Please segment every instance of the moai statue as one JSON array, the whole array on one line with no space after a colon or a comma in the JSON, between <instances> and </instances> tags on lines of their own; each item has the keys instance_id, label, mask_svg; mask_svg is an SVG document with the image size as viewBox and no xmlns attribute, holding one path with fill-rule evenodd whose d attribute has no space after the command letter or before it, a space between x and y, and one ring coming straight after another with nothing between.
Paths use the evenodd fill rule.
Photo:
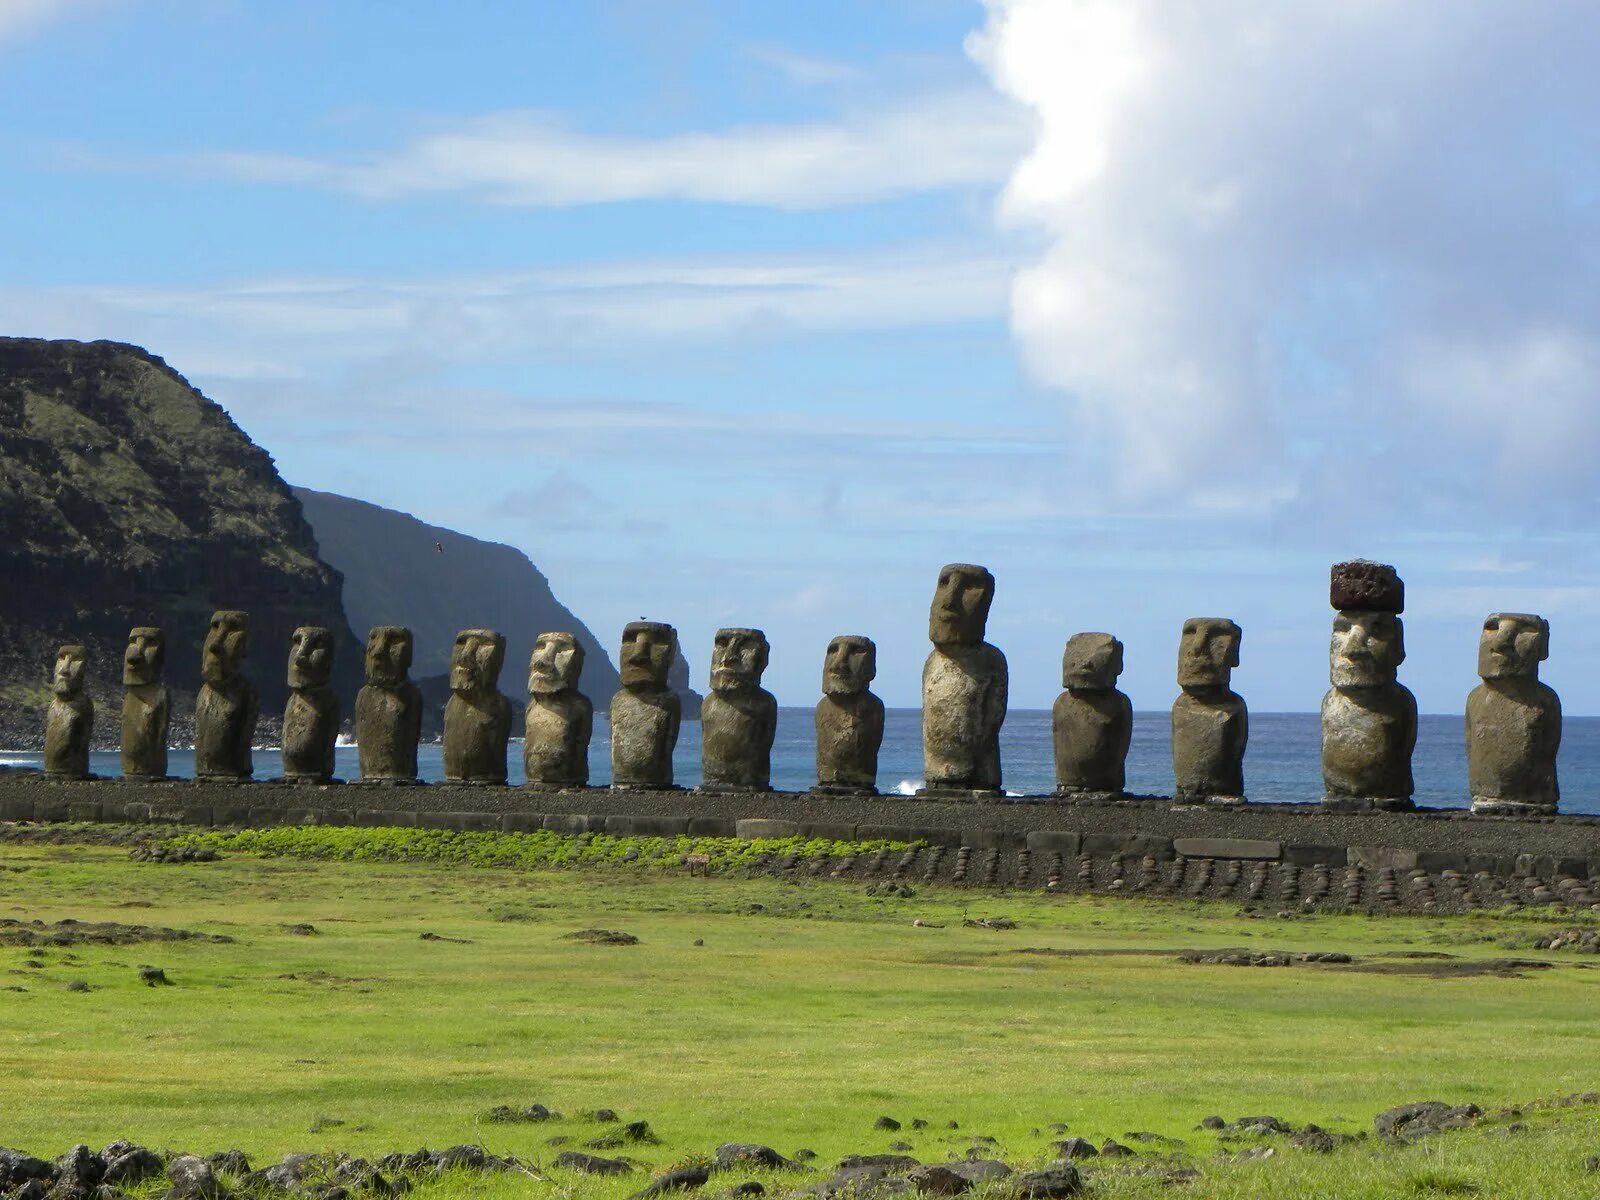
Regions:
<instances>
[{"instance_id":1,"label":"moai statue","mask_svg":"<svg viewBox=\"0 0 1600 1200\"><path fill-rule=\"evenodd\" d=\"M640 620L624 626L619 666L621 686L610 703L612 788L660 790L673 788L673 751L677 742L681 720L681 700L668 684L668 672L678 653L677 633L671 625Z\"/></svg>"},{"instance_id":2,"label":"moai statue","mask_svg":"<svg viewBox=\"0 0 1600 1200\"><path fill-rule=\"evenodd\" d=\"M770 754L775 735L777 710L775 698L759 684L769 660L769 646L764 633L758 629L723 628L715 634L710 673L711 689L702 706L702 791L770 791Z\"/></svg>"},{"instance_id":3,"label":"moai statue","mask_svg":"<svg viewBox=\"0 0 1600 1200\"><path fill-rule=\"evenodd\" d=\"M884 704L868 687L876 675L876 644L865 636L845 635L833 638L826 651L822 681L823 696L815 710L817 785L810 790L817 795L877 795L876 783L878 759L884 731Z\"/></svg>"},{"instance_id":4,"label":"moai statue","mask_svg":"<svg viewBox=\"0 0 1600 1200\"><path fill-rule=\"evenodd\" d=\"M1123 644L1108 633L1087 632L1072 635L1065 645L1062 668L1063 691L1054 703L1052 715L1057 794L1067 796L1121 798L1125 787L1125 763L1131 740L1132 724L1131 700L1115 686L1123 668Z\"/></svg>"},{"instance_id":5,"label":"moai statue","mask_svg":"<svg viewBox=\"0 0 1600 1200\"><path fill-rule=\"evenodd\" d=\"M358 694L355 711L356 736L362 781L383 784L408 784L416 782L418 746L424 705L419 687L408 678L415 648L411 630L398 626L376 626L370 630L365 652L365 682Z\"/></svg>"},{"instance_id":6,"label":"moai statue","mask_svg":"<svg viewBox=\"0 0 1600 1200\"><path fill-rule=\"evenodd\" d=\"M1558 804L1557 761L1563 715L1557 693L1538 680L1538 664L1548 657L1549 627L1545 618L1530 614L1496 613L1485 619L1479 645L1478 673L1484 681L1469 694L1466 711L1469 784L1473 811L1492 813L1555 813Z\"/></svg>"},{"instance_id":7,"label":"moai statue","mask_svg":"<svg viewBox=\"0 0 1600 1200\"><path fill-rule=\"evenodd\" d=\"M1414 696L1396 680L1398 666L1405 660L1401 614L1404 606L1404 585L1392 566L1360 560L1333 565L1329 600L1336 611L1330 647L1331 686L1322 703L1322 761L1325 791L1324 805L1336 809L1366 809L1407 810L1413 807L1412 755L1417 737L1417 708Z\"/></svg>"},{"instance_id":8,"label":"moai statue","mask_svg":"<svg viewBox=\"0 0 1600 1200\"><path fill-rule=\"evenodd\" d=\"M511 721L511 703L496 689L505 654L505 639L500 633L482 628L460 631L453 646L450 679L451 694L445 705L443 739L443 774L446 782L480 785L506 784L508 774L507 753Z\"/></svg>"},{"instance_id":9,"label":"moai statue","mask_svg":"<svg viewBox=\"0 0 1600 1200\"><path fill-rule=\"evenodd\" d=\"M94 703L85 691L86 651L82 645L64 645L59 648L53 670L51 686L52 696L46 715L44 747L44 773L46 778L68 780L89 779L89 757L94 721Z\"/></svg>"},{"instance_id":10,"label":"moai statue","mask_svg":"<svg viewBox=\"0 0 1600 1200\"><path fill-rule=\"evenodd\" d=\"M577 689L586 653L573 634L566 632L544 632L537 637L529 662L528 697L525 713L524 759L527 787L548 790L585 787L588 782L588 753L593 721L593 703Z\"/></svg>"},{"instance_id":11,"label":"moai statue","mask_svg":"<svg viewBox=\"0 0 1600 1200\"><path fill-rule=\"evenodd\" d=\"M341 717L339 697L330 685L334 648L332 631L324 627L298 626L292 635L288 659L287 680L290 690L283 717L282 742L283 777L286 782L324 784L333 780L335 748Z\"/></svg>"},{"instance_id":12,"label":"moai statue","mask_svg":"<svg viewBox=\"0 0 1600 1200\"><path fill-rule=\"evenodd\" d=\"M1007 709L1008 671L1004 654L984 640L986 620L994 594L994 577L986 568L968 564L948 564L941 569L930 610L929 637L934 646L925 663L922 683L925 786L916 794L933 799L981 799L999 797L1001 784L999 734Z\"/></svg>"},{"instance_id":13,"label":"moai statue","mask_svg":"<svg viewBox=\"0 0 1600 1200\"><path fill-rule=\"evenodd\" d=\"M1172 747L1175 781L1174 799L1181 803L1236 805L1244 803L1243 763L1248 733L1248 714L1244 700L1231 690L1231 670L1239 664L1242 631L1234 621L1224 618L1191 618L1184 622L1178 657L1178 682L1182 690L1171 711Z\"/></svg>"},{"instance_id":14,"label":"moai statue","mask_svg":"<svg viewBox=\"0 0 1600 1200\"><path fill-rule=\"evenodd\" d=\"M198 693L195 710L195 778L211 782L246 781L254 775L251 748L258 716L259 700L256 687L242 675L248 647L248 613L234 610L220 610L213 614L203 647L201 669L202 685Z\"/></svg>"},{"instance_id":15,"label":"moai statue","mask_svg":"<svg viewBox=\"0 0 1600 1200\"><path fill-rule=\"evenodd\" d=\"M129 633L123 663L124 694L121 717L121 769L123 779L140 782L159 781L167 778L170 693L161 681L164 666L165 642L163 630L155 627L134 627Z\"/></svg>"}]
</instances>

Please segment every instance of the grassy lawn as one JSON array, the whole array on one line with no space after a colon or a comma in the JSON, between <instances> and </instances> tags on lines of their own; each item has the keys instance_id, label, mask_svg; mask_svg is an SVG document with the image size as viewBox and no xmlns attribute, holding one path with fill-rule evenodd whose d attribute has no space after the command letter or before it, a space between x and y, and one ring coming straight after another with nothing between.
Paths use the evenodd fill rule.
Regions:
<instances>
[{"instance_id":1,"label":"grassy lawn","mask_svg":"<svg viewBox=\"0 0 1600 1200\"><path fill-rule=\"evenodd\" d=\"M1581 1166L1600 1146L1595 1108L1527 1109L1520 1134L1495 1126L1396 1149L1371 1142L1318 1156L1282 1145L1268 1162L1222 1162L1216 1135L1193 1131L1202 1116L1265 1114L1354 1133L1391 1105L1430 1098L1496 1109L1600 1087L1600 975L1583 956L1502 947L1571 920L1527 915L1408 918L1243 916L1235 906L918 888L913 897L870 897L859 884L686 874L636 865L522 870L454 864L310 861L232 853L215 863L143 864L107 847L0 845L0 919L106 921L190 929L234 940L32 947L0 943L0 989L0 1024L0 1143L47 1155L116 1138L204 1152L238 1146L260 1163L292 1150L387 1151L474 1141L537 1163L609 1130L579 1115L600 1106L649 1121L662 1143L619 1151L661 1165L734 1139L817 1151L820 1164L906 1139L926 1162L965 1152L974 1133L998 1139L988 1152L1015 1162L1048 1160L1052 1122L1096 1142L1145 1129L1185 1140L1183 1155L1206 1174L1183 1194L1212 1196L1597 1195L1600 1179ZM643 1179L600 1181L552 1171L544 1184L520 1176L433 1185L482 1195L628 1195ZM1356 965L1267 968L1181 964L1169 950L1219 948L1351 953ZM1399 973L1432 967L1419 950L1479 961L1515 954L1562 964L1509 976ZM1096 1195L1173 1194L1161 1181L1106 1167L1094 1172ZM567 1115L544 1124L489 1123L489 1109L539 1101ZM592 926L636 934L638 945L591 945L562 936ZM968 928L963 917L1008 916L1016 929ZM174 986L145 987L138 966L161 966ZM902 1133L873 1130L879 1114L904 1122Z\"/></svg>"}]
</instances>

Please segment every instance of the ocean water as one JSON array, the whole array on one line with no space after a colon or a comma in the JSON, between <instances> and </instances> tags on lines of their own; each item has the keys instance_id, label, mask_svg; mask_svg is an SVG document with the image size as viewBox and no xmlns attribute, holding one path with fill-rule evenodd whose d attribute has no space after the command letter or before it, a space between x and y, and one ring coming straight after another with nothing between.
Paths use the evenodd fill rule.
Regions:
<instances>
[{"instance_id":1,"label":"ocean water","mask_svg":"<svg viewBox=\"0 0 1600 1200\"><path fill-rule=\"evenodd\" d=\"M1267 803L1313 802L1321 798L1319 716L1313 713L1251 713L1245 773L1248 800ZM1434 807L1468 807L1463 717L1452 715L1422 715L1413 763L1417 803ZM1012 710L1002 730L1002 768L1006 790L1020 794L1048 793L1054 785L1050 712L1043 710ZM1600 717L1567 717L1559 759L1563 811L1600 814ZM1172 787L1168 714L1164 712L1137 712L1126 771L1129 792L1168 795ZM887 712L878 783L881 792L911 792L921 781L920 710L892 709ZM772 758L772 783L778 790L805 791L815 782L812 710L782 708ZM700 725L685 721L674 758L676 781L690 787L700 780ZM609 730L603 714L597 713L590 753L591 783L609 783ZM420 747L419 772L425 780L442 778L441 748L437 744ZM280 773L278 751L264 747L255 752L256 776L264 780ZM342 745L337 752L339 776L353 779L359 774L355 747ZM93 754L91 770L113 777L120 771L116 753ZM178 776L192 775L193 753L174 750L169 769ZM510 782L522 782L521 742L513 741L510 751ZM39 765L37 754L2 753L0 764Z\"/></svg>"}]
</instances>

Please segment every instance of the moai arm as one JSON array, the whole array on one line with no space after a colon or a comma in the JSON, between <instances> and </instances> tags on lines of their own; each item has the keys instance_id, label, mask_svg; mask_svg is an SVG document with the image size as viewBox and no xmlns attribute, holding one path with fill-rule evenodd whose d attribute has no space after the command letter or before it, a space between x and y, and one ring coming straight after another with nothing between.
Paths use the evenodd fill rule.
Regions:
<instances>
[{"instance_id":1,"label":"moai arm","mask_svg":"<svg viewBox=\"0 0 1600 1200\"><path fill-rule=\"evenodd\" d=\"M245 688L245 695L243 707L243 718L237 727L237 741L234 748L235 764L241 770L247 769L252 760L252 746L256 727L259 716L259 695L255 688L247 684Z\"/></svg>"},{"instance_id":2,"label":"moai arm","mask_svg":"<svg viewBox=\"0 0 1600 1200\"><path fill-rule=\"evenodd\" d=\"M998 648L993 648L995 663L995 670L992 677L992 683L985 697L985 717L987 727L997 733L1005 718L1008 704L1008 665L1004 655Z\"/></svg>"},{"instance_id":3,"label":"moai arm","mask_svg":"<svg viewBox=\"0 0 1600 1200\"><path fill-rule=\"evenodd\" d=\"M1117 691L1114 694L1120 714L1117 742L1114 748L1118 761L1125 763L1131 746L1132 716L1131 700L1123 692Z\"/></svg>"},{"instance_id":4,"label":"moai arm","mask_svg":"<svg viewBox=\"0 0 1600 1200\"><path fill-rule=\"evenodd\" d=\"M681 700L673 693L668 708L667 758L670 762L679 737L682 716L681 709Z\"/></svg>"},{"instance_id":5,"label":"moai arm","mask_svg":"<svg viewBox=\"0 0 1600 1200\"><path fill-rule=\"evenodd\" d=\"M1405 727L1403 733L1404 754L1407 772L1407 797L1413 795L1415 789L1413 760L1418 731L1418 707L1413 693L1408 689L1401 687L1403 695Z\"/></svg>"}]
</instances>

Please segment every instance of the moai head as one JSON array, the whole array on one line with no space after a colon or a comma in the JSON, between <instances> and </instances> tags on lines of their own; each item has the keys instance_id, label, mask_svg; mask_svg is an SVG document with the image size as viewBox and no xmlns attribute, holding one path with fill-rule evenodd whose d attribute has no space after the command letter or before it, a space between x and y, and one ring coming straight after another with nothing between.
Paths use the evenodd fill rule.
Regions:
<instances>
[{"instance_id":1,"label":"moai head","mask_svg":"<svg viewBox=\"0 0 1600 1200\"><path fill-rule=\"evenodd\" d=\"M302 626L295 629L291 638L288 657L287 682L291 689L319 688L327 686L331 677L333 654L333 634L326 627Z\"/></svg>"},{"instance_id":2,"label":"moai head","mask_svg":"<svg viewBox=\"0 0 1600 1200\"><path fill-rule=\"evenodd\" d=\"M929 640L936 645L978 646L984 639L986 622L994 593L995 579L985 567L969 564L949 564L941 568L930 611Z\"/></svg>"},{"instance_id":3,"label":"moai head","mask_svg":"<svg viewBox=\"0 0 1600 1200\"><path fill-rule=\"evenodd\" d=\"M1341 611L1335 615L1330 648L1330 679L1335 687L1371 687L1395 683L1398 668L1405 658L1402 619L1390 611Z\"/></svg>"},{"instance_id":4,"label":"moai head","mask_svg":"<svg viewBox=\"0 0 1600 1200\"><path fill-rule=\"evenodd\" d=\"M1105 691L1113 690L1124 666L1123 644L1111 634L1095 632L1085 632L1071 635L1064 649L1062 668L1062 687L1072 690Z\"/></svg>"},{"instance_id":5,"label":"moai head","mask_svg":"<svg viewBox=\"0 0 1600 1200\"><path fill-rule=\"evenodd\" d=\"M1178 657L1178 682L1181 688L1227 688L1231 681L1231 670L1239 665L1242 630L1233 620L1225 618L1203 617L1189 619L1184 622Z\"/></svg>"},{"instance_id":6,"label":"moai head","mask_svg":"<svg viewBox=\"0 0 1600 1200\"><path fill-rule=\"evenodd\" d=\"M397 687L406 682L413 658L414 640L410 629L398 626L376 626L370 630L366 646L364 664L366 683L380 687Z\"/></svg>"},{"instance_id":7,"label":"moai head","mask_svg":"<svg viewBox=\"0 0 1600 1200\"><path fill-rule=\"evenodd\" d=\"M660 622L636 621L627 624L623 632L620 659L620 676L623 687L666 688L668 681L668 672L677 656L677 635L672 626Z\"/></svg>"},{"instance_id":8,"label":"moai head","mask_svg":"<svg viewBox=\"0 0 1600 1200\"><path fill-rule=\"evenodd\" d=\"M872 639L857 635L842 635L832 639L827 648L823 672L822 689L825 694L832 696L860 694L866 691L876 674L876 647Z\"/></svg>"},{"instance_id":9,"label":"moai head","mask_svg":"<svg viewBox=\"0 0 1600 1200\"><path fill-rule=\"evenodd\" d=\"M86 669L86 649L80 645L63 645L59 647L53 670L51 688L54 695L62 699L74 699L83 693Z\"/></svg>"},{"instance_id":10,"label":"moai head","mask_svg":"<svg viewBox=\"0 0 1600 1200\"><path fill-rule=\"evenodd\" d=\"M586 653L573 634L566 632L546 632L538 635L530 658L528 681L528 694L554 694L577 687Z\"/></svg>"},{"instance_id":11,"label":"moai head","mask_svg":"<svg viewBox=\"0 0 1600 1200\"><path fill-rule=\"evenodd\" d=\"M762 630L743 628L722 628L715 633L710 675L712 690L720 692L734 692L759 687L761 677L768 663L769 645Z\"/></svg>"},{"instance_id":12,"label":"moai head","mask_svg":"<svg viewBox=\"0 0 1600 1200\"><path fill-rule=\"evenodd\" d=\"M459 632L453 646L450 677L451 691L462 694L477 694L490 693L496 690L505 652L505 638L497 631L482 629L470 629Z\"/></svg>"},{"instance_id":13,"label":"moai head","mask_svg":"<svg viewBox=\"0 0 1600 1200\"><path fill-rule=\"evenodd\" d=\"M220 610L213 613L205 639L202 653L201 678L209 684L223 684L231 682L242 675L248 646L248 613L236 610Z\"/></svg>"},{"instance_id":14,"label":"moai head","mask_svg":"<svg viewBox=\"0 0 1600 1200\"><path fill-rule=\"evenodd\" d=\"M165 640L163 631L156 627L134 627L129 633L123 663L123 685L128 686L139 686L155 684L160 680L164 666Z\"/></svg>"},{"instance_id":15,"label":"moai head","mask_svg":"<svg viewBox=\"0 0 1600 1200\"><path fill-rule=\"evenodd\" d=\"M1548 621L1538 615L1517 613L1494 613L1485 619L1479 643L1478 674L1485 680L1519 677L1537 679L1538 664L1548 657L1549 635Z\"/></svg>"}]
</instances>

